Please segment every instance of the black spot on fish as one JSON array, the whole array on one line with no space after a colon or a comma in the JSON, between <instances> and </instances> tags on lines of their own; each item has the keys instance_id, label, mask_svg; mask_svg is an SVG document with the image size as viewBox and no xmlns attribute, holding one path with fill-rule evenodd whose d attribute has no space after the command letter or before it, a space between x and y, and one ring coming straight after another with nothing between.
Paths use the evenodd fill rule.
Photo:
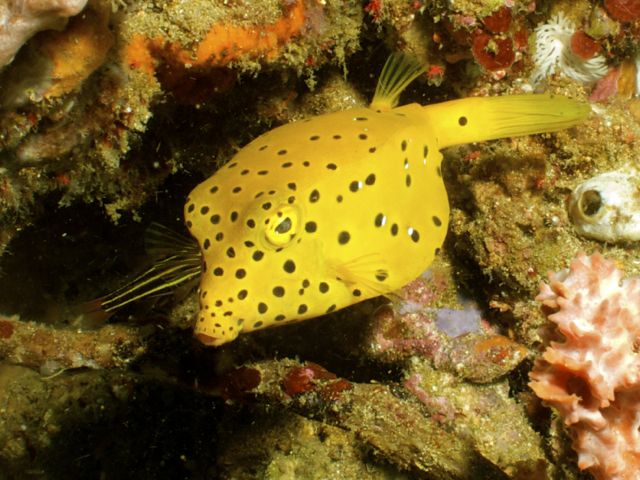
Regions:
<instances>
[{"instance_id":1,"label":"black spot on fish","mask_svg":"<svg viewBox=\"0 0 640 480\"><path fill-rule=\"evenodd\" d=\"M193 212L195 208L195 204L190 204L187 209L188 213L189 213Z\"/></svg>"},{"instance_id":2,"label":"black spot on fish","mask_svg":"<svg viewBox=\"0 0 640 480\"><path fill-rule=\"evenodd\" d=\"M401 145L401 149L402 151L406 151L407 147L407 142L406 140L402 140Z\"/></svg>"},{"instance_id":3,"label":"black spot on fish","mask_svg":"<svg viewBox=\"0 0 640 480\"><path fill-rule=\"evenodd\" d=\"M336 310L337 306L334 304L332 305L327 309L326 313L331 313Z\"/></svg>"},{"instance_id":4,"label":"black spot on fish","mask_svg":"<svg viewBox=\"0 0 640 480\"><path fill-rule=\"evenodd\" d=\"M303 161L303 166L308 167L310 166L310 162L306 161Z\"/></svg>"},{"instance_id":5,"label":"black spot on fish","mask_svg":"<svg viewBox=\"0 0 640 480\"><path fill-rule=\"evenodd\" d=\"M313 141L317 141L320 137L318 135L314 135L310 137L309 140Z\"/></svg>"},{"instance_id":6,"label":"black spot on fish","mask_svg":"<svg viewBox=\"0 0 640 480\"><path fill-rule=\"evenodd\" d=\"M256 224L255 225L255 220L250 218L246 221L246 225L250 228L255 228Z\"/></svg>"},{"instance_id":7,"label":"black spot on fish","mask_svg":"<svg viewBox=\"0 0 640 480\"><path fill-rule=\"evenodd\" d=\"M258 328L262 326L263 324L263 322L261 321L256 321L253 325L254 328Z\"/></svg>"},{"instance_id":8,"label":"black spot on fish","mask_svg":"<svg viewBox=\"0 0 640 480\"><path fill-rule=\"evenodd\" d=\"M258 305L258 311L260 314L264 314L268 310L268 306L263 302L260 302Z\"/></svg>"},{"instance_id":9,"label":"black spot on fish","mask_svg":"<svg viewBox=\"0 0 640 480\"><path fill-rule=\"evenodd\" d=\"M278 155L284 155L288 152L287 151L286 149L282 149L277 152Z\"/></svg>"},{"instance_id":10,"label":"black spot on fish","mask_svg":"<svg viewBox=\"0 0 640 480\"><path fill-rule=\"evenodd\" d=\"M227 256L230 258L234 258L236 254L235 255L235 251L233 247L229 247L226 252Z\"/></svg>"},{"instance_id":11,"label":"black spot on fish","mask_svg":"<svg viewBox=\"0 0 640 480\"><path fill-rule=\"evenodd\" d=\"M388 278L388 274L387 272L383 270L380 270L376 272L375 277L377 280L381 282L386 280Z\"/></svg>"},{"instance_id":12,"label":"black spot on fish","mask_svg":"<svg viewBox=\"0 0 640 480\"><path fill-rule=\"evenodd\" d=\"M285 291L283 287L281 286L277 286L273 288L272 292L274 296L279 297L283 297L285 293Z\"/></svg>"},{"instance_id":13,"label":"black spot on fish","mask_svg":"<svg viewBox=\"0 0 640 480\"><path fill-rule=\"evenodd\" d=\"M302 287L304 288L308 288L310 285L310 281L308 279L304 279L302 283Z\"/></svg>"},{"instance_id":14,"label":"black spot on fish","mask_svg":"<svg viewBox=\"0 0 640 480\"><path fill-rule=\"evenodd\" d=\"M237 166L237 162L234 162L229 164L226 166L230 169L233 168Z\"/></svg>"},{"instance_id":15,"label":"black spot on fish","mask_svg":"<svg viewBox=\"0 0 640 480\"><path fill-rule=\"evenodd\" d=\"M186 221L186 226L189 228L193 227L192 226L192 222L189 220Z\"/></svg>"},{"instance_id":16,"label":"black spot on fish","mask_svg":"<svg viewBox=\"0 0 640 480\"><path fill-rule=\"evenodd\" d=\"M257 172L259 176L260 175L267 175L269 173L268 170L262 170Z\"/></svg>"},{"instance_id":17,"label":"black spot on fish","mask_svg":"<svg viewBox=\"0 0 640 480\"><path fill-rule=\"evenodd\" d=\"M376 151L376 147L370 147L369 150L370 153L375 153Z\"/></svg>"},{"instance_id":18,"label":"black spot on fish","mask_svg":"<svg viewBox=\"0 0 640 480\"><path fill-rule=\"evenodd\" d=\"M286 162L281 165L282 168L288 168L292 166L293 165L292 162Z\"/></svg>"},{"instance_id":19,"label":"black spot on fish","mask_svg":"<svg viewBox=\"0 0 640 480\"><path fill-rule=\"evenodd\" d=\"M237 211L233 211L232 213L231 211L230 218L231 222L235 222L236 221L238 217L238 213Z\"/></svg>"},{"instance_id":20,"label":"black spot on fish","mask_svg":"<svg viewBox=\"0 0 640 480\"><path fill-rule=\"evenodd\" d=\"M329 290L329 285L325 282L320 282L319 287L319 291L322 293L327 293Z\"/></svg>"},{"instance_id":21,"label":"black spot on fish","mask_svg":"<svg viewBox=\"0 0 640 480\"><path fill-rule=\"evenodd\" d=\"M245 169L241 171L241 175L247 175L249 172L250 174L250 170L246 169Z\"/></svg>"},{"instance_id":22,"label":"black spot on fish","mask_svg":"<svg viewBox=\"0 0 640 480\"><path fill-rule=\"evenodd\" d=\"M337 169L337 165L333 163L330 163L326 165L326 168L330 170L335 170Z\"/></svg>"},{"instance_id":23,"label":"black spot on fish","mask_svg":"<svg viewBox=\"0 0 640 480\"><path fill-rule=\"evenodd\" d=\"M419 240L420 236L418 231L414 230L413 229L410 236L413 241L417 243Z\"/></svg>"},{"instance_id":24,"label":"black spot on fish","mask_svg":"<svg viewBox=\"0 0 640 480\"><path fill-rule=\"evenodd\" d=\"M318 201L320 197L320 194L318 190L314 189L311 193L309 197L309 201L312 203L314 203Z\"/></svg>"},{"instance_id":25,"label":"black spot on fish","mask_svg":"<svg viewBox=\"0 0 640 480\"><path fill-rule=\"evenodd\" d=\"M297 187L295 183L291 182L292 183L288 183L287 186L290 190L295 191L296 191Z\"/></svg>"},{"instance_id":26,"label":"black spot on fish","mask_svg":"<svg viewBox=\"0 0 640 480\"><path fill-rule=\"evenodd\" d=\"M440 217L434 216L433 215L432 220L435 226L440 227L442 224Z\"/></svg>"},{"instance_id":27,"label":"black spot on fish","mask_svg":"<svg viewBox=\"0 0 640 480\"><path fill-rule=\"evenodd\" d=\"M264 195L264 192L262 191L260 192L258 192L254 197L255 199L259 198Z\"/></svg>"},{"instance_id":28,"label":"black spot on fish","mask_svg":"<svg viewBox=\"0 0 640 480\"><path fill-rule=\"evenodd\" d=\"M216 214L215 214L210 217L210 222L215 225L219 223L221 218L220 215Z\"/></svg>"},{"instance_id":29,"label":"black spot on fish","mask_svg":"<svg viewBox=\"0 0 640 480\"><path fill-rule=\"evenodd\" d=\"M258 250L256 250L252 255L252 259L255 261L259 261L263 258L264 254L262 251Z\"/></svg>"},{"instance_id":30,"label":"black spot on fish","mask_svg":"<svg viewBox=\"0 0 640 480\"><path fill-rule=\"evenodd\" d=\"M460 118L459 116L458 122L460 126L464 126L467 125L468 121L466 117L465 116L461 116Z\"/></svg>"},{"instance_id":31,"label":"black spot on fish","mask_svg":"<svg viewBox=\"0 0 640 480\"><path fill-rule=\"evenodd\" d=\"M365 180L365 184L369 185L370 186L375 184L376 178L375 174L372 173L368 175Z\"/></svg>"},{"instance_id":32,"label":"black spot on fish","mask_svg":"<svg viewBox=\"0 0 640 480\"><path fill-rule=\"evenodd\" d=\"M268 145L264 145L260 147L259 150L260 151L262 151L266 149L267 147L268 149Z\"/></svg>"},{"instance_id":33,"label":"black spot on fish","mask_svg":"<svg viewBox=\"0 0 640 480\"><path fill-rule=\"evenodd\" d=\"M344 245L348 243L350 239L350 235L349 232L345 231L341 231L338 236L338 240L339 244Z\"/></svg>"},{"instance_id":34,"label":"black spot on fish","mask_svg":"<svg viewBox=\"0 0 640 480\"><path fill-rule=\"evenodd\" d=\"M310 221L305 224L305 228L306 232L311 233L313 233L317 230L317 226L316 222Z\"/></svg>"},{"instance_id":35,"label":"black spot on fish","mask_svg":"<svg viewBox=\"0 0 640 480\"><path fill-rule=\"evenodd\" d=\"M281 321L285 320L286 317L284 315L280 314L275 317L275 321Z\"/></svg>"},{"instance_id":36,"label":"black spot on fish","mask_svg":"<svg viewBox=\"0 0 640 480\"><path fill-rule=\"evenodd\" d=\"M360 187L358 181L352 181L349 185L349 190L354 193L358 191Z\"/></svg>"},{"instance_id":37,"label":"black spot on fish","mask_svg":"<svg viewBox=\"0 0 640 480\"><path fill-rule=\"evenodd\" d=\"M298 308L298 314L302 314L306 313L308 309L307 305L303 304L300 304Z\"/></svg>"},{"instance_id":38,"label":"black spot on fish","mask_svg":"<svg viewBox=\"0 0 640 480\"><path fill-rule=\"evenodd\" d=\"M238 193L243 189L239 186L237 186L232 189L233 194L234 193Z\"/></svg>"},{"instance_id":39,"label":"black spot on fish","mask_svg":"<svg viewBox=\"0 0 640 480\"><path fill-rule=\"evenodd\" d=\"M213 270L213 274L216 276L222 276L224 272L222 268L221 267L217 267Z\"/></svg>"},{"instance_id":40,"label":"black spot on fish","mask_svg":"<svg viewBox=\"0 0 640 480\"><path fill-rule=\"evenodd\" d=\"M272 204L269 202L264 202L266 203L262 204L262 208L265 210L269 210L271 208Z\"/></svg>"},{"instance_id":41,"label":"black spot on fish","mask_svg":"<svg viewBox=\"0 0 640 480\"><path fill-rule=\"evenodd\" d=\"M240 268L236 270L235 274L236 278L241 279L243 279L246 275L246 270L242 268Z\"/></svg>"},{"instance_id":42,"label":"black spot on fish","mask_svg":"<svg viewBox=\"0 0 640 480\"><path fill-rule=\"evenodd\" d=\"M295 200L295 197L293 196L289 196L291 197L288 197L287 201L289 204L293 204Z\"/></svg>"},{"instance_id":43,"label":"black spot on fish","mask_svg":"<svg viewBox=\"0 0 640 480\"><path fill-rule=\"evenodd\" d=\"M358 138L362 140L365 140L369 137L366 134L362 133L361 132L358 136Z\"/></svg>"},{"instance_id":44,"label":"black spot on fish","mask_svg":"<svg viewBox=\"0 0 640 480\"><path fill-rule=\"evenodd\" d=\"M243 300L247 297L248 293L246 289L243 289L238 292L237 297L239 300Z\"/></svg>"},{"instance_id":45,"label":"black spot on fish","mask_svg":"<svg viewBox=\"0 0 640 480\"><path fill-rule=\"evenodd\" d=\"M395 236L398 234L398 225L394 223L391 227L391 233L394 237Z\"/></svg>"},{"instance_id":46,"label":"black spot on fish","mask_svg":"<svg viewBox=\"0 0 640 480\"><path fill-rule=\"evenodd\" d=\"M338 134L335 135L334 134L332 138L336 140L338 140L342 138L342 136Z\"/></svg>"},{"instance_id":47,"label":"black spot on fish","mask_svg":"<svg viewBox=\"0 0 640 480\"><path fill-rule=\"evenodd\" d=\"M218 232L215 237L215 240L219 242L223 240L224 236L225 235L221 232Z\"/></svg>"},{"instance_id":48,"label":"black spot on fish","mask_svg":"<svg viewBox=\"0 0 640 480\"><path fill-rule=\"evenodd\" d=\"M353 296L357 297L361 296L362 292L358 289L354 289L352 293L353 293Z\"/></svg>"},{"instance_id":49,"label":"black spot on fish","mask_svg":"<svg viewBox=\"0 0 640 480\"><path fill-rule=\"evenodd\" d=\"M429 149L427 145L424 145L423 148L423 157L426 159L428 155Z\"/></svg>"},{"instance_id":50,"label":"black spot on fish","mask_svg":"<svg viewBox=\"0 0 640 480\"><path fill-rule=\"evenodd\" d=\"M289 259L284 262L283 267L284 271L288 273L292 273L295 271L296 267L295 263L294 261Z\"/></svg>"},{"instance_id":51,"label":"black spot on fish","mask_svg":"<svg viewBox=\"0 0 640 480\"><path fill-rule=\"evenodd\" d=\"M381 227L385 222L385 215L381 213L378 213L375 218L374 221L375 226L377 227Z\"/></svg>"},{"instance_id":52,"label":"black spot on fish","mask_svg":"<svg viewBox=\"0 0 640 480\"><path fill-rule=\"evenodd\" d=\"M215 194L219 189L219 187L218 186L214 186L209 190L211 194Z\"/></svg>"},{"instance_id":53,"label":"black spot on fish","mask_svg":"<svg viewBox=\"0 0 640 480\"><path fill-rule=\"evenodd\" d=\"M410 187L412 182L411 177L408 173L405 178L405 183L407 187Z\"/></svg>"}]
</instances>

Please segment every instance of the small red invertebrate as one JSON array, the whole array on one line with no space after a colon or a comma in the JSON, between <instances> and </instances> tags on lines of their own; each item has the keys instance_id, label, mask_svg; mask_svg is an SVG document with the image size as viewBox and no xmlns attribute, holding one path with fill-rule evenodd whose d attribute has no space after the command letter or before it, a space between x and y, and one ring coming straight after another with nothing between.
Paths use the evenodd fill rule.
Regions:
<instances>
[{"instance_id":1,"label":"small red invertebrate","mask_svg":"<svg viewBox=\"0 0 640 480\"><path fill-rule=\"evenodd\" d=\"M372 17L375 22L378 22L381 18L382 14L381 9L382 11L382 0L370 0L368 4L364 8L365 12L369 13Z\"/></svg>"},{"instance_id":2,"label":"small red invertebrate","mask_svg":"<svg viewBox=\"0 0 640 480\"><path fill-rule=\"evenodd\" d=\"M507 32L511 24L512 18L511 10L506 7L502 7L492 14L488 16L483 18L482 21L486 28L493 33L502 33Z\"/></svg>"},{"instance_id":3,"label":"small red invertebrate","mask_svg":"<svg viewBox=\"0 0 640 480\"><path fill-rule=\"evenodd\" d=\"M339 379L334 382L330 383L321 389L320 394L325 400L332 401L338 400L341 394L346 391L350 390L354 387L350 382L344 379Z\"/></svg>"},{"instance_id":4,"label":"small red invertebrate","mask_svg":"<svg viewBox=\"0 0 640 480\"><path fill-rule=\"evenodd\" d=\"M319 365L312 363L308 363L303 367L295 367L290 370L283 381L283 389L287 395L292 396L307 392L313 389L316 381L337 379L336 375L328 371Z\"/></svg>"},{"instance_id":5,"label":"small red invertebrate","mask_svg":"<svg viewBox=\"0 0 640 480\"><path fill-rule=\"evenodd\" d=\"M12 336L14 328L12 324L10 322L6 321L0 321L0 338L9 338Z\"/></svg>"},{"instance_id":6,"label":"small red invertebrate","mask_svg":"<svg viewBox=\"0 0 640 480\"><path fill-rule=\"evenodd\" d=\"M574 32L571 38L571 49L576 55L585 60L588 60L600 53L601 47L595 40L583 31L579 30Z\"/></svg>"},{"instance_id":7,"label":"small red invertebrate","mask_svg":"<svg viewBox=\"0 0 640 480\"><path fill-rule=\"evenodd\" d=\"M480 30L474 34L472 45L472 53L477 62L486 69L492 71L504 69L512 65L515 59L515 55L511 39L492 36Z\"/></svg>"},{"instance_id":8,"label":"small red invertebrate","mask_svg":"<svg viewBox=\"0 0 640 480\"><path fill-rule=\"evenodd\" d=\"M605 0L604 3L605 8L610 15L616 20L623 22L630 22L640 18L640 0Z\"/></svg>"}]
</instances>

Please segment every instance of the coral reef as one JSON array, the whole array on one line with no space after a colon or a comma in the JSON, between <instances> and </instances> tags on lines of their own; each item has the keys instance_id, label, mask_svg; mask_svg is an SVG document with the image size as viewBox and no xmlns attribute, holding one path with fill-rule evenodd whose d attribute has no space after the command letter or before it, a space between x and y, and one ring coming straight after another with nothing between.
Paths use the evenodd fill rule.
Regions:
<instances>
[{"instance_id":1,"label":"coral reef","mask_svg":"<svg viewBox=\"0 0 640 480\"><path fill-rule=\"evenodd\" d=\"M29 38L39 31L51 29L60 29L64 27L67 19L79 13L85 7L87 0L18 0L3 3L0 7L0 56L0 68L10 63L13 59L16 53Z\"/></svg>"},{"instance_id":2,"label":"coral reef","mask_svg":"<svg viewBox=\"0 0 640 480\"><path fill-rule=\"evenodd\" d=\"M625 172L637 167L640 115L637 81L640 28L636 0L480 1L369 0L362 2L303 0L162 2L89 0L80 15L52 11L0 29L4 65L0 69L0 474L10 477L269 478L587 478L589 472L579 472L569 430L526 386L532 355L548 338L548 321L533 300L544 272L560 270L577 251L601 248L631 276L639 276L638 243L583 237L572 224L571 193L606 172ZM410 51L429 64L427 74L405 91L403 102L432 103L453 98L521 93L535 89L595 102L591 119L581 127L556 134L473 144L446 150L442 171L452 209L447 238L429 271L398 292L305 323L252 333L211 352L190 338L199 298L188 288L132 306L103 323L78 317L75 305L114 289L145 265L143 231L154 220L180 231L187 192L227 162L244 145L275 126L346 108L366 105L385 57L397 50ZM562 72L568 61L558 60L539 84L531 85L536 53L558 47L551 31L538 49L535 30L556 20L563 18L562 50L576 71L591 63L602 78L586 83ZM614 418L614 407L627 408L632 393L614 390L614 397L595 419L629 421L627 413ZM583 215L596 208L595 196L573 195ZM37 5L23 0L0 5L0 18L15 17L15 5ZM568 392L595 399L580 380L571 380ZM57 4L82 8L83 2L61 1Z\"/></svg>"},{"instance_id":3,"label":"coral reef","mask_svg":"<svg viewBox=\"0 0 640 480\"><path fill-rule=\"evenodd\" d=\"M549 336L554 340L530 373L531 387L540 398L558 410L571 430L574 440L573 446L578 454L578 464L581 469L587 469L598 479L635 479L640 468L640 443L637 430L640 407L638 370L640 366L637 350L637 342L640 335L640 278L623 279L623 273L614 263L596 253L590 256L581 253L572 262L569 270L550 274L550 284L543 284L537 299L547 311L549 320L557 327Z\"/></svg>"}]
</instances>

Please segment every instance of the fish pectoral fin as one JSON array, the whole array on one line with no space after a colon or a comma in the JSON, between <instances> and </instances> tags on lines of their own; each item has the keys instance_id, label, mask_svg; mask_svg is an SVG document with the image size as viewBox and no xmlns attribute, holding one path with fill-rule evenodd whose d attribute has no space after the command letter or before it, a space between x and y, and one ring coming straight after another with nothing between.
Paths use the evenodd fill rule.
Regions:
<instances>
[{"instance_id":1,"label":"fish pectoral fin","mask_svg":"<svg viewBox=\"0 0 640 480\"><path fill-rule=\"evenodd\" d=\"M357 257L347 262L335 265L331 270L335 277L341 281L351 289L360 288L367 297L372 296L371 293L379 295L388 295L391 289L385 282L389 276L389 270L381 254L374 253Z\"/></svg>"},{"instance_id":2,"label":"fish pectoral fin","mask_svg":"<svg viewBox=\"0 0 640 480\"><path fill-rule=\"evenodd\" d=\"M387 60L383 68L377 84L376 90L373 98L370 107L374 109L389 110L396 106L400 95L411 82L426 71L426 65L421 62L415 57L402 53L393 53Z\"/></svg>"}]
</instances>

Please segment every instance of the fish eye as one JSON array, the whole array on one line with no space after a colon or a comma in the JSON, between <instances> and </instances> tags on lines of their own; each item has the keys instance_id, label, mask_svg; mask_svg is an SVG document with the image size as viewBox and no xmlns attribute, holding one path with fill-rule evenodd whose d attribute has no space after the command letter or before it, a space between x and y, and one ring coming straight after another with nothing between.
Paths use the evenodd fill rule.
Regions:
<instances>
[{"instance_id":1,"label":"fish eye","mask_svg":"<svg viewBox=\"0 0 640 480\"><path fill-rule=\"evenodd\" d=\"M292 222L290 218L289 217L285 217L277 226L275 230L276 230L277 233L282 234L286 233L290 231L292 226Z\"/></svg>"},{"instance_id":2,"label":"fish eye","mask_svg":"<svg viewBox=\"0 0 640 480\"><path fill-rule=\"evenodd\" d=\"M274 247L278 248L287 246L296 236L298 232L299 222L299 214L297 208L291 205L284 205L274 211L272 215L265 220L265 230L264 232L267 243Z\"/></svg>"}]
</instances>

